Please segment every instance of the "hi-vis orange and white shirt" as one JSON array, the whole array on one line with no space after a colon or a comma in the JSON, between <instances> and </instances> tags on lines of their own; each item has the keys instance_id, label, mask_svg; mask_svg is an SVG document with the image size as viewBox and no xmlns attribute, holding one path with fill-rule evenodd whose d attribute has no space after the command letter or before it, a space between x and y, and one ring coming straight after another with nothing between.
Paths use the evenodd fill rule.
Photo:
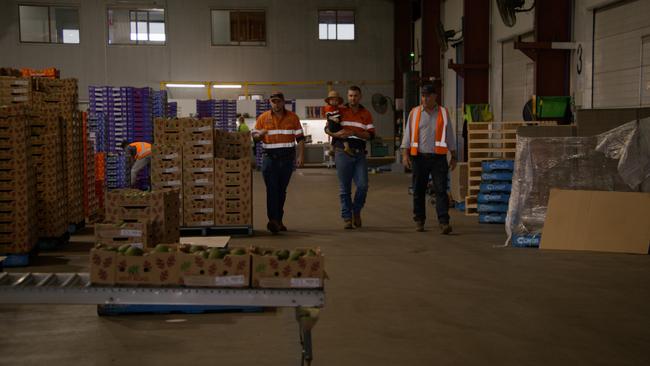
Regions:
<instances>
[{"instance_id":1,"label":"hi-vis orange and white shirt","mask_svg":"<svg viewBox=\"0 0 650 366\"><path fill-rule=\"evenodd\" d=\"M437 153L436 150L440 150L441 144L447 150L452 151L456 151L455 135L446 108L440 106L436 106L430 115L421 105L414 108L410 113L404 130L401 148L409 150L415 146L418 153ZM442 122L443 130L440 136L440 141L436 141L437 127L439 118ZM418 123L418 131L414 131L414 127ZM416 124L418 113L421 119ZM410 155L414 155L412 150Z\"/></svg>"},{"instance_id":2,"label":"hi-vis orange and white shirt","mask_svg":"<svg viewBox=\"0 0 650 366\"><path fill-rule=\"evenodd\" d=\"M262 130L268 130L267 134L263 136L261 141L263 149L279 149L294 148L298 142L304 140L304 133L298 117L295 113L286 110L283 117L279 118L270 110L263 113L257 118L255 127L252 133L258 133Z\"/></svg>"}]
</instances>

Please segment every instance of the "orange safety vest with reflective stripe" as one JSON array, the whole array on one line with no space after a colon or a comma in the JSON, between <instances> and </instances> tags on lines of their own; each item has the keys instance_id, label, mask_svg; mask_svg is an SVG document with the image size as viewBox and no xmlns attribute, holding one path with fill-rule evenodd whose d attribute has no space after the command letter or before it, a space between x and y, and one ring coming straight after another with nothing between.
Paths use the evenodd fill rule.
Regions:
<instances>
[{"instance_id":1,"label":"orange safety vest with reflective stripe","mask_svg":"<svg viewBox=\"0 0 650 366\"><path fill-rule=\"evenodd\" d=\"M446 155L448 152L448 147L446 143L446 135L448 120L446 108L439 106L436 124L434 154L442 154ZM411 125L411 134L410 155L415 157L418 153L419 131L419 125L423 108L423 106L419 106L412 109L409 115L409 120L412 124L414 113L415 115L415 121L414 125Z\"/></svg>"},{"instance_id":2,"label":"orange safety vest with reflective stripe","mask_svg":"<svg viewBox=\"0 0 650 366\"><path fill-rule=\"evenodd\" d=\"M146 142L135 142L128 145L132 147L136 148L136 152L135 159L138 160L145 158L151 155L152 153L151 144Z\"/></svg>"},{"instance_id":3,"label":"orange safety vest with reflective stripe","mask_svg":"<svg viewBox=\"0 0 650 366\"><path fill-rule=\"evenodd\" d=\"M267 134L262 137L262 147L266 149L291 148L296 146L297 142L304 138L303 130L299 119L295 113L285 110L285 115L280 120L270 110L261 114L258 118L253 133L262 130L267 130Z\"/></svg>"}]
</instances>

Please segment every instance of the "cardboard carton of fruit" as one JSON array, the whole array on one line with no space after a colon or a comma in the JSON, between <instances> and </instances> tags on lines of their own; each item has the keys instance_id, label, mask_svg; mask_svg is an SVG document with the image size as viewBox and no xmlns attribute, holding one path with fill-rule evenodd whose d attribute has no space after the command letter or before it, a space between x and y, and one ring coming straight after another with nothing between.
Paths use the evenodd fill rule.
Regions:
<instances>
[{"instance_id":1,"label":"cardboard carton of fruit","mask_svg":"<svg viewBox=\"0 0 650 366\"><path fill-rule=\"evenodd\" d=\"M179 258L180 270L183 282L186 286L197 287L248 287L250 284L250 250L247 248L239 247L225 248L186 244L182 244L179 248L180 254Z\"/></svg>"},{"instance_id":2,"label":"cardboard carton of fruit","mask_svg":"<svg viewBox=\"0 0 650 366\"><path fill-rule=\"evenodd\" d=\"M253 248L252 253L252 287L271 288L322 288L324 285L324 280L326 276L324 269L324 257L319 248L297 248L292 250L286 249L260 248Z\"/></svg>"}]
</instances>

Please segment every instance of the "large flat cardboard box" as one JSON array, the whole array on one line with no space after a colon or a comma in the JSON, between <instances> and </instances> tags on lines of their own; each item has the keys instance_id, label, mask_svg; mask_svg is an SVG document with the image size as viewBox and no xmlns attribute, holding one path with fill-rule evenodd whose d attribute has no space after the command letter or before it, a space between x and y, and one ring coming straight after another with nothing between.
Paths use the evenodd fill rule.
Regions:
<instances>
[{"instance_id":1,"label":"large flat cardboard box","mask_svg":"<svg viewBox=\"0 0 650 366\"><path fill-rule=\"evenodd\" d=\"M579 250L644 254L648 254L650 242L650 193L634 192L616 192L551 189L548 208L540 245L540 249Z\"/></svg>"}]
</instances>

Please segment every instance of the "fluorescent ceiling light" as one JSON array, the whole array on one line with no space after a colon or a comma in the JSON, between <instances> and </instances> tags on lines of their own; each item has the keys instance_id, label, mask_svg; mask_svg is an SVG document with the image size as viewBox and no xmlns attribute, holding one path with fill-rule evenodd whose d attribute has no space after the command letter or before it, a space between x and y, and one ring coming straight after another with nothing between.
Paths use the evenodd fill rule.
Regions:
<instances>
[{"instance_id":1,"label":"fluorescent ceiling light","mask_svg":"<svg viewBox=\"0 0 650 366\"><path fill-rule=\"evenodd\" d=\"M171 88L203 88L206 86L203 84L182 84L172 83L168 83L164 86Z\"/></svg>"},{"instance_id":2,"label":"fluorescent ceiling light","mask_svg":"<svg viewBox=\"0 0 650 366\"><path fill-rule=\"evenodd\" d=\"M236 84L217 84L213 85L213 88L225 88L223 89L230 88L237 89L242 88L242 85Z\"/></svg>"}]
</instances>

